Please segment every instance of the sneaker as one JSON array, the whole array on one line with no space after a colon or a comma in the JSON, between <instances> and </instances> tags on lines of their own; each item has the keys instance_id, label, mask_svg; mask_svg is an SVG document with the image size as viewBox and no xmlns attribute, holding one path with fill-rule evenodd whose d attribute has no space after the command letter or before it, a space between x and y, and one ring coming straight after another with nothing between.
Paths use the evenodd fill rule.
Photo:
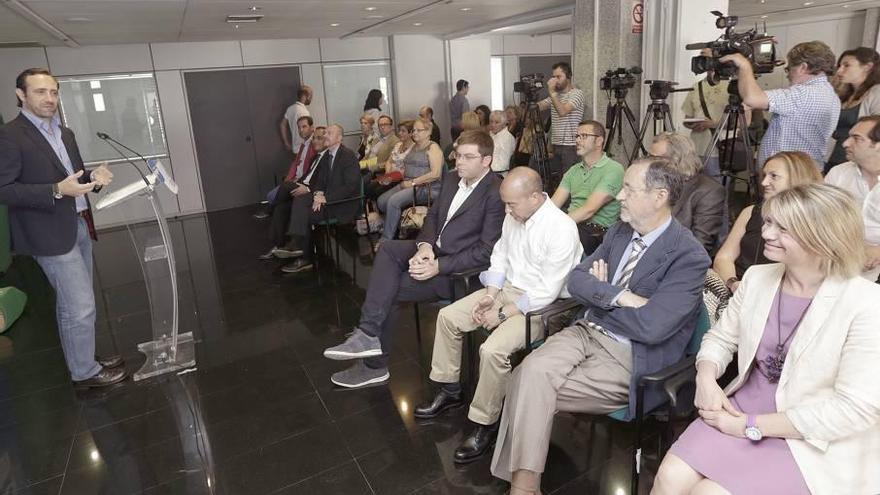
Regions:
<instances>
[{"instance_id":1,"label":"sneaker","mask_svg":"<svg viewBox=\"0 0 880 495\"><path fill-rule=\"evenodd\" d=\"M276 247L273 251L274 256L281 259L285 259L304 256L303 250L300 249L283 247L278 248Z\"/></svg>"},{"instance_id":2,"label":"sneaker","mask_svg":"<svg viewBox=\"0 0 880 495\"><path fill-rule=\"evenodd\" d=\"M358 328L355 329L342 344L329 348L324 351L324 356L330 359L337 360L345 360L379 356L382 354L381 343L378 337L368 335Z\"/></svg>"},{"instance_id":3,"label":"sneaker","mask_svg":"<svg viewBox=\"0 0 880 495\"><path fill-rule=\"evenodd\" d=\"M339 386L347 388L357 388L385 382L389 379L390 375L386 367L375 369L369 368L362 361L358 361L351 367L345 370L335 373L331 377L331 382Z\"/></svg>"},{"instance_id":4,"label":"sneaker","mask_svg":"<svg viewBox=\"0 0 880 495\"><path fill-rule=\"evenodd\" d=\"M313 264L311 261L304 258L299 258L291 263L282 267L282 273L298 273L304 271L310 270L313 268Z\"/></svg>"},{"instance_id":5,"label":"sneaker","mask_svg":"<svg viewBox=\"0 0 880 495\"><path fill-rule=\"evenodd\" d=\"M264 219L269 217L270 216L268 212L264 211L259 212L252 215L254 219Z\"/></svg>"},{"instance_id":6,"label":"sneaker","mask_svg":"<svg viewBox=\"0 0 880 495\"><path fill-rule=\"evenodd\" d=\"M275 258L275 253L278 248L277 247L273 247L267 252L263 254L258 256L258 259L263 260L270 260Z\"/></svg>"}]
</instances>

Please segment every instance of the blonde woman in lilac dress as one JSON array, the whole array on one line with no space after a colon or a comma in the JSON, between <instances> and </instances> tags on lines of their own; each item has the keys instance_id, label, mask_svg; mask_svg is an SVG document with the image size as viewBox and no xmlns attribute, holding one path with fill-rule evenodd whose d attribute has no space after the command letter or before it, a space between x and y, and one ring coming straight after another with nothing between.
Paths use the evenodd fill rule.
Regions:
<instances>
[{"instance_id":1,"label":"blonde woman in lilac dress","mask_svg":"<svg viewBox=\"0 0 880 495\"><path fill-rule=\"evenodd\" d=\"M660 465L652 495L700 494L865 495L880 493L880 295L880 286L859 277L864 261L861 216L846 192L828 185L805 185L783 191L766 201L763 211L764 255L773 263L749 267L723 316L705 336L696 359L697 374L695 404L700 416L680 437ZM736 355L738 375L723 391L716 382Z\"/></svg>"}]
</instances>

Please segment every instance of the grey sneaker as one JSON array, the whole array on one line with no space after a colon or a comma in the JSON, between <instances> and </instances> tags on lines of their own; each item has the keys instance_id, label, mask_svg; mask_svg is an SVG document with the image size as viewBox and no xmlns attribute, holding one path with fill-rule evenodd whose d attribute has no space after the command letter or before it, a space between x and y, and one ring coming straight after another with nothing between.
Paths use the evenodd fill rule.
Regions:
<instances>
[{"instance_id":1,"label":"grey sneaker","mask_svg":"<svg viewBox=\"0 0 880 495\"><path fill-rule=\"evenodd\" d=\"M281 259L285 259L289 258L300 257L304 255L303 250L299 249L283 247L276 247L273 251L273 256Z\"/></svg>"},{"instance_id":2,"label":"grey sneaker","mask_svg":"<svg viewBox=\"0 0 880 495\"><path fill-rule=\"evenodd\" d=\"M337 360L345 360L380 356L382 354L381 343L378 337L369 336L360 329L356 328L348 337L345 342L337 346L325 349L324 356L330 359Z\"/></svg>"},{"instance_id":3,"label":"grey sneaker","mask_svg":"<svg viewBox=\"0 0 880 495\"><path fill-rule=\"evenodd\" d=\"M369 368L362 361L358 361L351 367L345 370L334 373L331 377L331 382L339 386L347 388L357 388L372 384L376 384L384 382L388 380L390 375L386 367L375 369Z\"/></svg>"}]
</instances>

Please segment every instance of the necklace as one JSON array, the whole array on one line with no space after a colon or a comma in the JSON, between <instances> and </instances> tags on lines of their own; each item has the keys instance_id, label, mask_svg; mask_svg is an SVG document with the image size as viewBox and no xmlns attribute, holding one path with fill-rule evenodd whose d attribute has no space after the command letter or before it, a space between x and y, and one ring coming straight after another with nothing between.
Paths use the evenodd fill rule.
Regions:
<instances>
[{"instance_id":1,"label":"necklace","mask_svg":"<svg viewBox=\"0 0 880 495\"><path fill-rule=\"evenodd\" d=\"M794 335L802 322L812 303L812 298L801 314L788 336L783 340L781 335L782 331L782 324L781 320L782 310L782 287L784 282L780 282L779 288L777 292L777 310L776 314L777 326L777 341L775 354L771 354L764 358L756 367L763 376L765 376L770 383L777 383L781 376L785 360L787 356L785 346ZM762 370L760 364L763 364L767 371Z\"/></svg>"}]
</instances>

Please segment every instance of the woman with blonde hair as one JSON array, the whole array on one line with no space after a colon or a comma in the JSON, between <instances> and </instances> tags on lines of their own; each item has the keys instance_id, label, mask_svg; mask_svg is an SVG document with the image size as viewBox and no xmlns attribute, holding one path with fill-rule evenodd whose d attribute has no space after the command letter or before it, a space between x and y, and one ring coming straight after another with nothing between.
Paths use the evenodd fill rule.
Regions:
<instances>
[{"instance_id":1,"label":"woman with blonde hair","mask_svg":"<svg viewBox=\"0 0 880 495\"><path fill-rule=\"evenodd\" d=\"M714 258L713 269L732 293L736 290L745 271L752 265L770 263L763 253L763 241L761 237L762 216L760 203L744 208L737 218L728 236ZM762 196L765 201L782 191L796 186L822 182L822 177L811 157L803 152L795 151L779 152L769 157L762 168Z\"/></svg>"},{"instance_id":2,"label":"woman with blonde hair","mask_svg":"<svg viewBox=\"0 0 880 495\"><path fill-rule=\"evenodd\" d=\"M822 183L785 189L769 198L762 207L764 252L771 264L750 267L718 323L706 334L696 358L697 371L695 405L700 415L674 444L660 466L652 495L684 494L870 494L880 493L880 472L875 465L880 456L880 399L875 378L880 374L880 304L880 286L859 277L864 258L862 218L853 200L845 191ZM735 356L738 376L723 391L717 381Z\"/></svg>"},{"instance_id":3,"label":"woman with blonde hair","mask_svg":"<svg viewBox=\"0 0 880 495\"><path fill-rule=\"evenodd\" d=\"M362 160L367 157L374 145L380 138L374 127L375 121L374 117L370 113L364 112L360 118L361 137L358 148L358 159Z\"/></svg>"}]
</instances>

